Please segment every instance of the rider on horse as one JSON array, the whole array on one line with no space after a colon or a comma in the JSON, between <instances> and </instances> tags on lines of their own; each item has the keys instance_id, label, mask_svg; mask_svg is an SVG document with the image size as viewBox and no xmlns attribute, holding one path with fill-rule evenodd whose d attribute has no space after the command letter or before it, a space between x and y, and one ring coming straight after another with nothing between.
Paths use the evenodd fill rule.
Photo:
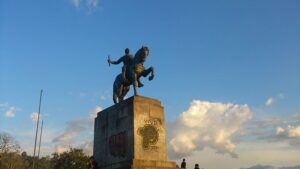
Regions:
<instances>
[{"instance_id":1,"label":"rider on horse","mask_svg":"<svg viewBox=\"0 0 300 169\"><path fill-rule=\"evenodd\" d=\"M147 47L142 46L136 53L134 57L129 53L129 49L127 47L125 50L125 55L120 58L120 59L116 61L111 61L109 57L108 59L108 63L111 64L118 64L122 62L123 62L124 65L122 69L122 73L121 73L117 75L113 84L113 99L114 103L117 103L123 100L125 96L128 92L130 88L131 84L132 86L133 84L134 94L136 97L138 95L137 91L137 87L142 87L143 85L140 81L140 77L146 77L151 73L150 77L149 75L149 80L152 80L154 77L154 69L152 66L147 69L145 69L144 64L148 55L149 55L149 48Z\"/></svg>"},{"instance_id":2,"label":"rider on horse","mask_svg":"<svg viewBox=\"0 0 300 169\"><path fill-rule=\"evenodd\" d=\"M130 54L130 51L127 47L125 50L125 55L120 58L116 61L111 61L109 57L108 62L110 64L118 64L122 62L123 62L122 73L123 84L124 83L129 83L127 78L126 77L126 70L127 68L128 70L131 65L134 59L133 55ZM140 79L137 79L138 85L138 87L142 87L145 86L141 83Z\"/></svg>"}]
</instances>

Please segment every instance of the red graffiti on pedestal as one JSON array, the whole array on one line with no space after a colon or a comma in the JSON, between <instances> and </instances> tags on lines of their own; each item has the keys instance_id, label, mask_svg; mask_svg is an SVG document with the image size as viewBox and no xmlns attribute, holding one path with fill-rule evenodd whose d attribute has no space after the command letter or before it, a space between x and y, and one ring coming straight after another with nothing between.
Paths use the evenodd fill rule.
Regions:
<instances>
[{"instance_id":1,"label":"red graffiti on pedestal","mask_svg":"<svg viewBox=\"0 0 300 169\"><path fill-rule=\"evenodd\" d=\"M125 157L127 152L128 146L128 140L126 130L115 135L110 136L109 141L110 154L115 157Z\"/></svg>"}]
</instances>

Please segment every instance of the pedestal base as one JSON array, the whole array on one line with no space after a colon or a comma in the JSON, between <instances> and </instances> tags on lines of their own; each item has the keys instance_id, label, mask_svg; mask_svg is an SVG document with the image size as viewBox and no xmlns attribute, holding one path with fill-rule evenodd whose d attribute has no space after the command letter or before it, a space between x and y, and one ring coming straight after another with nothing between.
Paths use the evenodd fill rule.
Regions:
<instances>
[{"instance_id":1,"label":"pedestal base","mask_svg":"<svg viewBox=\"0 0 300 169\"><path fill-rule=\"evenodd\" d=\"M116 163L106 166L101 167L101 169L176 169L176 164L175 162L163 161L144 160L139 160L136 159L132 160Z\"/></svg>"},{"instance_id":2,"label":"pedestal base","mask_svg":"<svg viewBox=\"0 0 300 169\"><path fill-rule=\"evenodd\" d=\"M100 112L95 120L94 143L94 157L101 169L176 169L176 163L167 161L166 140L164 114L163 107L159 101L154 99L137 96L133 96Z\"/></svg>"}]
</instances>

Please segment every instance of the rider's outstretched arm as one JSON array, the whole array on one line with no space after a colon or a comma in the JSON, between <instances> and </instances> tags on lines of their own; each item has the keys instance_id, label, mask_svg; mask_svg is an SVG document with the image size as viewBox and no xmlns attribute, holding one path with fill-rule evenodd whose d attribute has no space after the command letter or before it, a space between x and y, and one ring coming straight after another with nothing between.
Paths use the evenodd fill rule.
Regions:
<instances>
[{"instance_id":1,"label":"rider's outstretched arm","mask_svg":"<svg viewBox=\"0 0 300 169\"><path fill-rule=\"evenodd\" d=\"M123 61L123 57L122 56L119 60L115 61L110 61L111 64L118 64L122 62Z\"/></svg>"}]
</instances>

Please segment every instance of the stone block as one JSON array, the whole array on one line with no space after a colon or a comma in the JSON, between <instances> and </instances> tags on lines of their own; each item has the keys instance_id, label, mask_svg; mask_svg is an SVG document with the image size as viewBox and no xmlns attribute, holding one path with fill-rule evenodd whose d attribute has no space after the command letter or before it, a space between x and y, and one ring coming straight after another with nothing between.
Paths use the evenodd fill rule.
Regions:
<instances>
[{"instance_id":1,"label":"stone block","mask_svg":"<svg viewBox=\"0 0 300 169\"><path fill-rule=\"evenodd\" d=\"M159 100L157 100L139 96L133 96L98 113L98 114L95 120L94 137L94 157L96 161L102 169L132 169L147 168L152 169L156 168L167 169L175 168L176 164L173 162L167 162L166 140L164 116L164 110Z\"/></svg>"}]
</instances>

